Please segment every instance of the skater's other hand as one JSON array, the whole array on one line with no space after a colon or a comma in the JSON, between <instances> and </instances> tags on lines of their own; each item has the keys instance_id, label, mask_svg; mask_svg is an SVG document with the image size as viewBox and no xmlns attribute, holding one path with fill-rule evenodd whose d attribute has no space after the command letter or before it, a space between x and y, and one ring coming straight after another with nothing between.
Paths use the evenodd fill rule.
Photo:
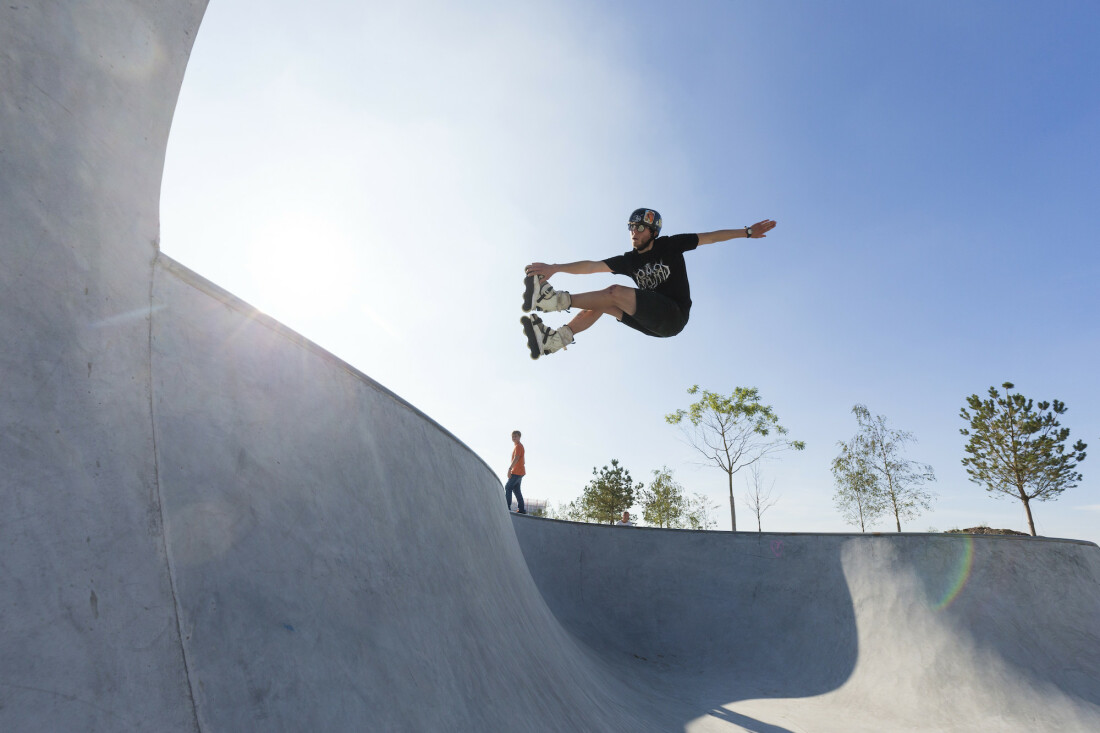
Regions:
<instances>
[{"instance_id":1,"label":"skater's other hand","mask_svg":"<svg viewBox=\"0 0 1100 733\"><path fill-rule=\"evenodd\" d=\"M752 233L751 238L755 239L765 237L767 232L773 229L777 223L773 220L764 220L750 226Z\"/></svg>"},{"instance_id":2,"label":"skater's other hand","mask_svg":"<svg viewBox=\"0 0 1100 733\"><path fill-rule=\"evenodd\" d=\"M525 271L525 275L536 275L540 277L544 280L548 280L551 276L557 272L557 269L552 265L544 263L532 263L526 266Z\"/></svg>"}]
</instances>

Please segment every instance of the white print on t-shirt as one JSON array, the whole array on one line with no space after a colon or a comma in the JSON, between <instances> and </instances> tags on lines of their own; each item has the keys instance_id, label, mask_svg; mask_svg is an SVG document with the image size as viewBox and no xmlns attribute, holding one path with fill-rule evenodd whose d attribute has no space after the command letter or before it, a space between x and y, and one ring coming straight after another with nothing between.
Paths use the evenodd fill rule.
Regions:
<instances>
[{"instance_id":1,"label":"white print on t-shirt","mask_svg":"<svg viewBox=\"0 0 1100 733\"><path fill-rule=\"evenodd\" d=\"M634 280L641 289L650 290L656 289L660 285L670 276L671 272L669 267L659 261L657 262L647 263L645 267L635 271L634 276Z\"/></svg>"}]
</instances>

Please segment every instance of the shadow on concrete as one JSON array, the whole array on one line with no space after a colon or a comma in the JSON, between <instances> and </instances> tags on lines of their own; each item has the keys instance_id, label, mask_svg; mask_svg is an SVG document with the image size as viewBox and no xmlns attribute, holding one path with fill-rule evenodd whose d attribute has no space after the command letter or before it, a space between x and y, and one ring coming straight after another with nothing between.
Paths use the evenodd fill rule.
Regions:
<instances>
[{"instance_id":1,"label":"shadow on concrete","mask_svg":"<svg viewBox=\"0 0 1100 733\"><path fill-rule=\"evenodd\" d=\"M810 697L837 689L850 677L858 655L858 639L852 600L847 589L841 555L844 537L623 528L516 516L513 523L533 578L557 620L622 674L665 696L684 722L722 710L722 706L745 699ZM723 711L730 720L739 714Z\"/></svg>"},{"instance_id":2,"label":"shadow on concrete","mask_svg":"<svg viewBox=\"0 0 1100 733\"><path fill-rule=\"evenodd\" d=\"M716 719L739 726L749 733L796 733L788 728L762 722L754 718L721 708L708 711L708 715Z\"/></svg>"},{"instance_id":3,"label":"shadow on concrete","mask_svg":"<svg viewBox=\"0 0 1100 733\"><path fill-rule=\"evenodd\" d=\"M1100 718L1100 556L1091 542L982 536L735 533L615 527L515 516L512 522L535 583L557 620L621 679L642 689L643 697L661 700L655 707L670 716L667 725L707 727L706 719L727 721L747 730L787 730L736 711L738 701L763 701L763 708L812 716L811 708L852 721L874 719L863 704L871 700L902 723L961 730L991 714L1000 716L1005 729L1026 729L1035 714L1064 729L1087 730ZM828 695L808 707L793 701ZM775 708L766 702L775 699L790 700Z\"/></svg>"}]
</instances>

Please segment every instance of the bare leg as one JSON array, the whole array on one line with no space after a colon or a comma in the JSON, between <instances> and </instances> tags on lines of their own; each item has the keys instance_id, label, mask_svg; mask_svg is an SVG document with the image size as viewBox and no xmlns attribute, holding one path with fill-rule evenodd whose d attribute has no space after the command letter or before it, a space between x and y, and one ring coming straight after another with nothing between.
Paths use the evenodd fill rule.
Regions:
<instances>
[{"instance_id":1,"label":"bare leg","mask_svg":"<svg viewBox=\"0 0 1100 733\"><path fill-rule=\"evenodd\" d=\"M592 310L582 310L569 322L568 326L574 335L589 328L603 315L601 312Z\"/></svg>"},{"instance_id":2,"label":"bare leg","mask_svg":"<svg viewBox=\"0 0 1100 733\"><path fill-rule=\"evenodd\" d=\"M636 293L633 288L617 285L613 285L603 290L584 293L570 294L571 305L585 310L608 314L621 320L623 313L633 315L637 310ZM592 319L584 328L591 326L596 320Z\"/></svg>"}]
</instances>

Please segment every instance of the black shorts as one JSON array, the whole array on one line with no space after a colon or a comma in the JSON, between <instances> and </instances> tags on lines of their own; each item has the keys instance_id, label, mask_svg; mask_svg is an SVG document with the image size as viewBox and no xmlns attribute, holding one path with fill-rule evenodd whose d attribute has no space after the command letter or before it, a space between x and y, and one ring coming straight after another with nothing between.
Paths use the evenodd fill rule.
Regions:
<instances>
[{"instance_id":1,"label":"black shorts","mask_svg":"<svg viewBox=\"0 0 1100 733\"><path fill-rule=\"evenodd\" d=\"M632 315L624 313L621 319L622 323L647 335L663 338L674 336L681 332L688 322L689 314L680 307L674 300L650 290L635 289L636 297L636 312Z\"/></svg>"}]
</instances>

